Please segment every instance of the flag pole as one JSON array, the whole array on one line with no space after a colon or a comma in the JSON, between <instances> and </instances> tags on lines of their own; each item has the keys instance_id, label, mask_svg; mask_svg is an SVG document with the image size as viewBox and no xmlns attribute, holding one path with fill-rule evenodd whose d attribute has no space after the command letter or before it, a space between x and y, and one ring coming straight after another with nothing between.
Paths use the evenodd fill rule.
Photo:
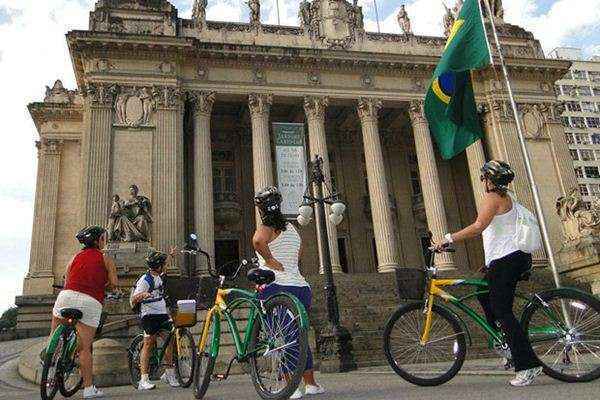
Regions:
<instances>
[{"instance_id":1,"label":"flag pole","mask_svg":"<svg viewBox=\"0 0 600 400\"><path fill-rule=\"evenodd\" d=\"M376 0L373 0L374 7L376 18L377 25L378 31L378 33L381 33L380 22L379 17L378 8Z\"/></svg>"},{"instance_id":2,"label":"flag pole","mask_svg":"<svg viewBox=\"0 0 600 400\"><path fill-rule=\"evenodd\" d=\"M493 35L498 52L500 62L508 92L509 97L515 120L519 142L526 169L528 180L532 191L535 208L539 223L543 241L553 275L556 287L560 289L561 285L560 278L555 259L551 246L547 227L542 207L538 189L534 177L531 163L531 159L528 151L523 133L521 120L517 108L511 84L508 76L508 72L497 33L493 16L488 0L484 1L492 28ZM485 22L482 17L482 21L485 28Z\"/></svg>"},{"instance_id":3,"label":"flag pole","mask_svg":"<svg viewBox=\"0 0 600 400\"><path fill-rule=\"evenodd\" d=\"M277 17L278 25L281 25L280 15L280 11L279 0L276 0Z\"/></svg>"}]
</instances>

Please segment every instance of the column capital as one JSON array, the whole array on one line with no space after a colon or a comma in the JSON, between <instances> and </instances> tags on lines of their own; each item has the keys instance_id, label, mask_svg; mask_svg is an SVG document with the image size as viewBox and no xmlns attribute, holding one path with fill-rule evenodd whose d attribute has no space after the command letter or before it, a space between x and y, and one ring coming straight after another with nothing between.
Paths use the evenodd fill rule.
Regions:
<instances>
[{"instance_id":1,"label":"column capital","mask_svg":"<svg viewBox=\"0 0 600 400\"><path fill-rule=\"evenodd\" d=\"M424 100L411 100L408 107L409 115L413 125L416 123L426 123L426 118L424 110Z\"/></svg>"},{"instance_id":2,"label":"column capital","mask_svg":"<svg viewBox=\"0 0 600 400\"><path fill-rule=\"evenodd\" d=\"M157 109L175 109L182 108L183 104L184 94L180 87L162 86L154 86L152 90L152 95L155 101Z\"/></svg>"},{"instance_id":3,"label":"column capital","mask_svg":"<svg viewBox=\"0 0 600 400\"><path fill-rule=\"evenodd\" d=\"M320 121L324 120L326 110L329 104L329 97L309 96L304 96L304 108L306 116L310 121L315 119Z\"/></svg>"},{"instance_id":4,"label":"column capital","mask_svg":"<svg viewBox=\"0 0 600 400\"><path fill-rule=\"evenodd\" d=\"M270 112L270 108L273 102L273 94L266 94L250 93L248 103L251 114L255 115L258 114L267 114Z\"/></svg>"},{"instance_id":5,"label":"column capital","mask_svg":"<svg viewBox=\"0 0 600 400\"><path fill-rule=\"evenodd\" d=\"M194 112L206 116L210 116L212 113L213 107L216 97L216 92L212 91L187 91L188 99L192 102L193 106Z\"/></svg>"},{"instance_id":6,"label":"column capital","mask_svg":"<svg viewBox=\"0 0 600 400\"><path fill-rule=\"evenodd\" d=\"M62 140L52 139L41 139L40 141L36 141L36 146L38 150L39 155L60 155L60 153L63 142Z\"/></svg>"},{"instance_id":7,"label":"column capital","mask_svg":"<svg viewBox=\"0 0 600 400\"><path fill-rule=\"evenodd\" d=\"M361 121L366 120L377 120L379 112L383 106L383 101L377 98L373 98L359 97L357 108L359 117Z\"/></svg>"},{"instance_id":8,"label":"column capital","mask_svg":"<svg viewBox=\"0 0 600 400\"><path fill-rule=\"evenodd\" d=\"M101 107L113 107L115 100L117 94L119 90L118 86L114 84L110 84L90 82L88 83L82 88L81 93L85 99L89 101L92 106Z\"/></svg>"}]
</instances>

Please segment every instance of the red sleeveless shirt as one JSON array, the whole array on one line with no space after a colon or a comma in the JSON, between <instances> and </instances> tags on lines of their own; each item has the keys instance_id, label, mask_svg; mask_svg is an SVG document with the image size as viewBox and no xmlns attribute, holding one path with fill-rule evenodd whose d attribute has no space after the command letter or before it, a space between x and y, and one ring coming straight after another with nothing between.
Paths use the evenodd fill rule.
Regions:
<instances>
[{"instance_id":1,"label":"red sleeveless shirt","mask_svg":"<svg viewBox=\"0 0 600 400\"><path fill-rule=\"evenodd\" d=\"M95 248L89 248L81 251L74 257L66 278L65 289L80 292L88 295L103 303L105 295L105 288L108 281L108 273L104 263L103 253L99 250Z\"/></svg>"}]
</instances>

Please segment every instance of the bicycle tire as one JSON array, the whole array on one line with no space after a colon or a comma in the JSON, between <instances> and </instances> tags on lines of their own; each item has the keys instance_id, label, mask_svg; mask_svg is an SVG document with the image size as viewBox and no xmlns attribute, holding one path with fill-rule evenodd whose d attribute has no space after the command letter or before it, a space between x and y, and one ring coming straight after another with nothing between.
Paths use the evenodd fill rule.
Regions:
<instances>
[{"instance_id":1,"label":"bicycle tire","mask_svg":"<svg viewBox=\"0 0 600 400\"><path fill-rule=\"evenodd\" d=\"M536 294L545 303L549 305L555 301L563 300L567 302L567 311L574 307L578 310L574 311L577 315L581 310L581 317L586 310L591 310L591 318L584 326L593 326L592 331L596 331L594 337L598 337L593 342L600 342L600 328L597 321L600 321L600 301L595 297L580 291L568 288L560 288ZM541 356L538 353L540 346L534 346L539 341L534 341L535 337L534 327L531 327L533 318L535 318L536 311L546 309L543 303L535 300L526 307L521 318L523 330L528 333L535 353L541 363L545 374L557 380L570 383L577 382L589 382L600 378L600 363L598 363L596 368L587 373L579 375L572 375L562 372L545 362L545 358L556 344L552 346L545 355ZM574 332L561 338L556 338L558 343L563 340L567 340L568 336L577 337L577 320L573 326ZM564 353L568 357L566 347L561 352L557 358L563 357L563 364L565 359ZM600 352L594 353L593 360L600 356ZM577 349L577 344L586 343L582 340L575 344L574 348ZM548 318L547 313L544 313L546 318ZM559 311L562 312L562 305ZM592 345L597 348L597 344ZM591 349L588 345L587 350Z\"/></svg>"},{"instance_id":2,"label":"bicycle tire","mask_svg":"<svg viewBox=\"0 0 600 400\"><path fill-rule=\"evenodd\" d=\"M65 342L65 338L63 334L61 334L58 339L54 352L50 353L46 353L41 376L40 387L41 400L52 400L55 396L59 389L58 381L60 376L61 361L63 349ZM53 384L48 392L48 379L52 365L54 364L55 368L53 379Z\"/></svg>"},{"instance_id":3,"label":"bicycle tire","mask_svg":"<svg viewBox=\"0 0 600 400\"><path fill-rule=\"evenodd\" d=\"M76 385L71 388L67 388L65 385L65 374L66 373L62 372L59 378L58 384L59 390L62 396L66 398L72 397L74 395L80 390L83 384L83 379L79 371L79 379L76 384ZM68 360L72 363L75 363L75 360ZM71 374L74 369L71 369ZM79 367L76 368L80 371Z\"/></svg>"},{"instance_id":4,"label":"bicycle tire","mask_svg":"<svg viewBox=\"0 0 600 400\"><path fill-rule=\"evenodd\" d=\"M140 359L140 355L143 344L144 337L143 334L138 334L132 341L128 349L128 365L130 376L130 381L132 385L135 389L138 389L140 378L141 380Z\"/></svg>"},{"instance_id":5,"label":"bicycle tire","mask_svg":"<svg viewBox=\"0 0 600 400\"><path fill-rule=\"evenodd\" d=\"M455 377L462 367L466 356L466 346L465 333L460 322L451 312L444 308L434 304L432 308L432 312L449 323L450 326L454 332L458 349L453 349L454 353L454 358L450 368L446 372L441 375L430 378L419 377L412 374L401 367L393 356L393 351L391 344L391 337L395 324L399 321L401 317L411 312L421 313L425 304L422 300L421 302L414 302L404 305L399 308L391 315L386 324L383 335L384 351L388 363L395 373L410 383L420 386L437 386L445 383ZM421 338L418 336L413 339L418 343ZM415 335L420 335L417 331Z\"/></svg>"},{"instance_id":6,"label":"bicycle tire","mask_svg":"<svg viewBox=\"0 0 600 400\"><path fill-rule=\"evenodd\" d=\"M216 360L216 358L211 356L211 348L214 335L215 324L213 320L204 322L210 324L207 338L203 349L200 349L196 355L196 364L194 368L194 396L196 399L200 399L204 398L210 384ZM214 314L211 319L218 318Z\"/></svg>"},{"instance_id":7,"label":"bicycle tire","mask_svg":"<svg viewBox=\"0 0 600 400\"><path fill-rule=\"evenodd\" d=\"M180 361L180 357L179 350L181 343L177 343L173 346L173 350L175 367L175 371L177 379L181 387L187 388L193 383L194 379L194 371L196 360L196 350L193 336L187 329L183 328L179 328L179 341L187 341L189 350L191 352L190 369L189 376L186 377L182 371L182 364Z\"/></svg>"},{"instance_id":8,"label":"bicycle tire","mask_svg":"<svg viewBox=\"0 0 600 400\"><path fill-rule=\"evenodd\" d=\"M285 367L288 371L294 369L289 375L278 370L278 380L280 380L280 375L288 375L285 379L286 385L276 393L272 393L266 390L261 377L257 360L257 356L265 356L264 352L260 351L249 357L251 369L251 378L257 393L263 400L274 400L287 399L292 395L299 385L305 370L308 352L308 331L300 326L300 313L292 299L286 296L276 295L266 300L263 305L265 321L272 313L276 312L278 316L287 317L291 314L294 318L286 325L280 325L287 328L294 320L298 320L298 345L294 347L294 354L297 346L298 357L292 368ZM261 320L257 319L254 324L248 352L251 353L256 350L259 341L262 328ZM284 352L281 358L284 359L286 352ZM286 336L283 331L281 336ZM276 309L281 306L281 310Z\"/></svg>"}]
</instances>

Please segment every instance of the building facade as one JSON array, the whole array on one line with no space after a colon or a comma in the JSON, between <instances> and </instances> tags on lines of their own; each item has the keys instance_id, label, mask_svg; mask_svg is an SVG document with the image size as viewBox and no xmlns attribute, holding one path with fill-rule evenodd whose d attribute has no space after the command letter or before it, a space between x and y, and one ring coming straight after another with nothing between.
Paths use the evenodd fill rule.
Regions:
<instances>
[{"instance_id":1,"label":"building facade","mask_svg":"<svg viewBox=\"0 0 600 400\"><path fill-rule=\"evenodd\" d=\"M68 261L78 248L74 235L82 225L106 224L113 194L125 194L134 182L153 203L152 246L163 249L183 242L187 233L197 230L202 245L220 262L250 255L256 216L252 201L255 190L278 183L271 124L278 122L305 124L308 157L323 156L325 172L349 207L343 223L328 227L334 271L351 274L386 273L397 267L422 266L428 230L437 238L471 223L483 194L478 171L486 159L506 159L518 173L513 188L520 202L534 208L507 96L499 72L491 68L472 74L486 137L449 162L439 159L422 111L425 92L446 40L441 37L366 32L361 8L343 0L302 2L299 27L261 25L259 2L253 0L249 23L207 22L201 2L196 3L193 20L182 19L169 1L100 0L90 14L89 30L68 32L67 39L78 87L72 91L58 82L46 91L45 101L28 105L38 131L38 173L30 265L20 303L24 306L52 294L52 284L61 281ZM553 83L567 73L570 62L545 58L540 45L530 32L504 22L500 9L495 17L506 54L554 246L561 246L561 224L554 211L555 200L577 184ZM458 252L437 259L442 267L478 269L483 263L482 247L478 241L458 245ZM315 228L313 224L300 229L305 246L302 263L305 274L319 274ZM544 263L544 254L537 254L536 261Z\"/></svg>"},{"instance_id":2,"label":"building facade","mask_svg":"<svg viewBox=\"0 0 600 400\"><path fill-rule=\"evenodd\" d=\"M572 64L570 70L563 78L556 82L556 92L558 99L564 103L563 123L567 142L574 162L574 166L579 185L580 192L584 201L589 205L592 201L600 199L600 57L596 56L588 60L583 60L581 49L571 48L557 48L551 52L550 57L558 59L571 60Z\"/></svg>"}]
</instances>

